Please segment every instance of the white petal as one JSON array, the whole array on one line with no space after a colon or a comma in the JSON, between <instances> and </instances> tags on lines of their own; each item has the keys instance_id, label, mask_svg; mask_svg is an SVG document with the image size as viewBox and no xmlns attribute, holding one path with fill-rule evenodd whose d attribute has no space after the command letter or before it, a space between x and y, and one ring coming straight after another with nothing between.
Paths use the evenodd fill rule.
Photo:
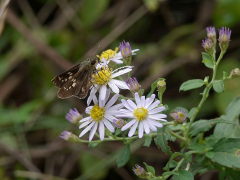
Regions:
<instances>
[{"instance_id":1,"label":"white petal","mask_svg":"<svg viewBox=\"0 0 240 180\"><path fill-rule=\"evenodd\" d=\"M143 134L143 122L141 121L139 125L139 126L138 132L139 138L142 138Z\"/></svg>"},{"instance_id":2,"label":"white petal","mask_svg":"<svg viewBox=\"0 0 240 180\"><path fill-rule=\"evenodd\" d=\"M139 51L139 49L134 49L136 50L132 50L132 54L133 53L137 51Z\"/></svg>"},{"instance_id":3,"label":"white petal","mask_svg":"<svg viewBox=\"0 0 240 180\"><path fill-rule=\"evenodd\" d=\"M119 94L115 94L109 101L105 106L105 109L107 109L111 107L117 100L119 96Z\"/></svg>"},{"instance_id":4,"label":"white petal","mask_svg":"<svg viewBox=\"0 0 240 180\"><path fill-rule=\"evenodd\" d=\"M125 109L120 109L119 112L125 114L133 114L133 112L129 110Z\"/></svg>"},{"instance_id":5,"label":"white petal","mask_svg":"<svg viewBox=\"0 0 240 180\"><path fill-rule=\"evenodd\" d=\"M148 109L149 105L153 102L155 98L155 94L152 94L151 96L146 103L144 108Z\"/></svg>"},{"instance_id":6,"label":"white petal","mask_svg":"<svg viewBox=\"0 0 240 180\"><path fill-rule=\"evenodd\" d=\"M99 131L100 139L103 140L104 140L104 138L105 130L104 125L102 121L100 121L99 124Z\"/></svg>"},{"instance_id":7,"label":"white petal","mask_svg":"<svg viewBox=\"0 0 240 180\"><path fill-rule=\"evenodd\" d=\"M144 107L145 103L145 96L142 96L141 99L141 107Z\"/></svg>"},{"instance_id":8,"label":"white petal","mask_svg":"<svg viewBox=\"0 0 240 180\"><path fill-rule=\"evenodd\" d=\"M119 109L124 107L124 105L122 104L118 104L116 105L115 105L109 108L108 111L118 110Z\"/></svg>"},{"instance_id":9,"label":"white petal","mask_svg":"<svg viewBox=\"0 0 240 180\"><path fill-rule=\"evenodd\" d=\"M129 89L129 88L125 82L123 81L118 80L114 79L111 80L111 81L120 88L123 89Z\"/></svg>"},{"instance_id":10,"label":"white petal","mask_svg":"<svg viewBox=\"0 0 240 180\"><path fill-rule=\"evenodd\" d=\"M114 83L111 79L108 83L109 87L111 88L114 93L118 94L119 93L119 89Z\"/></svg>"},{"instance_id":11,"label":"white petal","mask_svg":"<svg viewBox=\"0 0 240 180\"><path fill-rule=\"evenodd\" d=\"M112 125L108 120L104 119L103 118L103 122L107 128L110 132L114 132L115 131L113 126Z\"/></svg>"},{"instance_id":12,"label":"white petal","mask_svg":"<svg viewBox=\"0 0 240 180\"><path fill-rule=\"evenodd\" d=\"M138 121L135 119L134 119L132 120L125 125L121 128L121 131L124 131L130 127L136 122Z\"/></svg>"},{"instance_id":13,"label":"white petal","mask_svg":"<svg viewBox=\"0 0 240 180\"><path fill-rule=\"evenodd\" d=\"M134 134L138 125L138 121L136 122L135 122L133 126L131 128L128 134L129 137L132 137Z\"/></svg>"},{"instance_id":14,"label":"white petal","mask_svg":"<svg viewBox=\"0 0 240 180\"><path fill-rule=\"evenodd\" d=\"M87 117L82 119L78 122L82 122L89 121L91 118L91 116L89 116Z\"/></svg>"},{"instance_id":15,"label":"white petal","mask_svg":"<svg viewBox=\"0 0 240 180\"><path fill-rule=\"evenodd\" d=\"M159 120L163 118L164 118L168 117L164 114L150 114L148 117L151 119Z\"/></svg>"},{"instance_id":16,"label":"white petal","mask_svg":"<svg viewBox=\"0 0 240 180\"><path fill-rule=\"evenodd\" d=\"M106 85L102 85L100 88L99 97L99 99L104 100L106 96L106 93L107 89Z\"/></svg>"},{"instance_id":17,"label":"white petal","mask_svg":"<svg viewBox=\"0 0 240 180\"><path fill-rule=\"evenodd\" d=\"M109 114L106 114L105 112L104 116L105 118L112 122L113 122L114 118L115 120L116 118Z\"/></svg>"},{"instance_id":18,"label":"white petal","mask_svg":"<svg viewBox=\"0 0 240 180\"><path fill-rule=\"evenodd\" d=\"M132 100L128 99L127 101L129 104L130 105L135 109L137 109L137 106L136 105Z\"/></svg>"},{"instance_id":19,"label":"white petal","mask_svg":"<svg viewBox=\"0 0 240 180\"><path fill-rule=\"evenodd\" d=\"M147 108L149 111L156 107L157 107L158 104L160 104L160 101L158 100L153 103Z\"/></svg>"},{"instance_id":20,"label":"white petal","mask_svg":"<svg viewBox=\"0 0 240 180\"><path fill-rule=\"evenodd\" d=\"M79 137L81 137L88 132L95 123L95 121L93 122L88 126L80 133Z\"/></svg>"},{"instance_id":21,"label":"white petal","mask_svg":"<svg viewBox=\"0 0 240 180\"><path fill-rule=\"evenodd\" d=\"M163 106L156 108L149 111L148 109L148 114L155 114L160 112L164 110L166 108Z\"/></svg>"},{"instance_id":22,"label":"white petal","mask_svg":"<svg viewBox=\"0 0 240 180\"><path fill-rule=\"evenodd\" d=\"M92 88L89 96L87 100L87 104L89 107L89 105L94 98L94 96L97 96L95 95L97 91L99 88L99 86L95 85L97 86L92 86Z\"/></svg>"},{"instance_id":23,"label":"white petal","mask_svg":"<svg viewBox=\"0 0 240 180\"><path fill-rule=\"evenodd\" d=\"M116 115L116 117L129 118L135 118L133 114L120 114Z\"/></svg>"},{"instance_id":24,"label":"white petal","mask_svg":"<svg viewBox=\"0 0 240 180\"><path fill-rule=\"evenodd\" d=\"M91 123L91 121L87 121L83 123L79 126L79 130L80 129L86 126ZM91 117L90 116L90 118L91 118Z\"/></svg>"},{"instance_id":25,"label":"white petal","mask_svg":"<svg viewBox=\"0 0 240 180\"><path fill-rule=\"evenodd\" d=\"M91 141L97 129L98 125L98 123L95 123L93 127L90 132L89 137L89 141Z\"/></svg>"},{"instance_id":26,"label":"white petal","mask_svg":"<svg viewBox=\"0 0 240 180\"><path fill-rule=\"evenodd\" d=\"M113 59L109 59L111 60L117 64L122 64L124 62L121 60L116 59L118 58L111 58Z\"/></svg>"},{"instance_id":27,"label":"white petal","mask_svg":"<svg viewBox=\"0 0 240 180\"><path fill-rule=\"evenodd\" d=\"M149 128L153 130L153 131L157 131L157 128L152 124L151 123L148 119L146 120L149 126Z\"/></svg>"},{"instance_id":28,"label":"white petal","mask_svg":"<svg viewBox=\"0 0 240 180\"><path fill-rule=\"evenodd\" d=\"M121 75L129 72L133 70L131 68L127 68L122 70L121 70L112 74L111 78L114 78Z\"/></svg>"},{"instance_id":29,"label":"white petal","mask_svg":"<svg viewBox=\"0 0 240 180\"><path fill-rule=\"evenodd\" d=\"M154 120L150 119L149 118L149 123L150 123L155 126L160 127L160 128L164 126L160 123Z\"/></svg>"},{"instance_id":30,"label":"white petal","mask_svg":"<svg viewBox=\"0 0 240 180\"><path fill-rule=\"evenodd\" d=\"M106 103L109 98L110 94L110 89L107 89L106 94L105 100L104 103L104 107Z\"/></svg>"},{"instance_id":31,"label":"white petal","mask_svg":"<svg viewBox=\"0 0 240 180\"><path fill-rule=\"evenodd\" d=\"M139 95L136 91L135 96L135 100L138 108L142 107L141 106L141 102L139 96Z\"/></svg>"},{"instance_id":32,"label":"white petal","mask_svg":"<svg viewBox=\"0 0 240 180\"><path fill-rule=\"evenodd\" d=\"M128 110L133 111L134 111L134 108L131 106L129 104L126 100L122 99L121 101L122 103Z\"/></svg>"},{"instance_id":33,"label":"white petal","mask_svg":"<svg viewBox=\"0 0 240 180\"><path fill-rule=\"evenodd\" d=\"M142 121L143 123L144 129L146 133L147 134L151 133L150 132L149 126L146 120Z\"/></svg>"},{"instance_id":34,"label":"white petal","mask_svg":"<svg viewBox=\"0 0 240 180\"><path fill-rule=\"evenodd\" d=\"M89 114L90 114L93 107L94 106L88 106L85 110L86 113Z\"/></svg>"}]
</instances>

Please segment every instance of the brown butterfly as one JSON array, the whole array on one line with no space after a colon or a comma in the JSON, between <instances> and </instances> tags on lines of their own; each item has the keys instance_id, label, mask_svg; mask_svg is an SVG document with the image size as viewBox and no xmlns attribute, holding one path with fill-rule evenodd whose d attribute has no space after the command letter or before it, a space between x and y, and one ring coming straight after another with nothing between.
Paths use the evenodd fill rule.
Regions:
<instances>
[{"instance_id":1,"label":"brown butterfly","mask_svg":"<svg viewBox=\"0 0 240 180\"><path fill-rule=\"evenodd\" d=\"M79 64L73 67L67 71L57 76L56 76L51 80L54 85L60 89L57 94L58 97L62 99L68 98L73 96L82 99L86 97L88 93L90 84L91 77L94 72L96 69L96 65L100 62L100 58L97 56L93 56L91 57Z\"/></svg>"}]
</instances>

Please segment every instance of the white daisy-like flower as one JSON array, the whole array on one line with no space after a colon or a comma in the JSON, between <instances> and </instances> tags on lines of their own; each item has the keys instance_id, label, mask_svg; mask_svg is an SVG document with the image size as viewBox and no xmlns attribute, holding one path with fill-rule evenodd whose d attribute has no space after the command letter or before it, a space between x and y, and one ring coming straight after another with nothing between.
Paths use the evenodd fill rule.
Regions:
<instances>
[{"instance_id":1,"label":"white daisy-like flower","mask_svg":"<svg viewBox=\"0 0 240 180\"><path fill-rule=\"evenodd\" d=\"M100 139L103 140L104 138L105 131L105 127L111 132L115 131L113 126L112 125L113 120L116 119L113 115L115 115L119 114L119 109L123 107L125 107L121 104L113 105L117 100L120 94L116 94L106 103L110 95L110 90L108 90L106 94L105 100L101 100L101 98L99 98L99 102L96 98L94 101L95 105L87 107L85 111L90 116L85 118L84 118L78 122L82 123L79 127L79 129L86 127L80 134L79 137L81 137L85 134L91 129L89 137L89 141L91 141L99 125L99 131Z\"/></svg>"},{"instance_id":2,"label":"white daisy-like flower","mask_svg":"<svg viewBox=\"0 0 240 180\"><path fill-rule=\"evenodd\" d=\"M122 104L128 109L120 109L119 111L121 114L115 116L117 117L132 118L132 120L122 127L121 130L124 131L131 127L130 132L129 130L128 136L131 137L133 136L138 126L138 134L139 138L143 137L144 130L146 134L150 134L150 129L153 131L157 131L157 127L163 127L163 125L159 122L157 121L167 121L164 119L162 119L168 117L164 114L163 114L158 113L162 111L166 108L162 106L161 107L157 107L160 102L159 100L153 102L155 98L155 94L152 94L150 98L145 99L145 96L139 97L138 93L135 93L135 98L136 104L131 100L127 100L122 99Z\"/></svg>"},{"instance_id":3,"label":"white daisy-like flower","mask_svg":"<svg viewBox=\"0 0 240 180\"><path fill-rule=\"evenodd\" d=\"M112 71L112 69L109 69L108 65L103 63L103 64L97 66L99 71L95 74L92 75L92 80L90 81L94 84L89 88L91 89L90 94L87 101L87 105L89 105L91 102L96 96L96 93L99 89L99 96L101 100L105 99L107 89L108 89L109 86L110 88L114 93L118 94L120 90L118 89L129 89L129 88L125 82L120 80L114 79L115 78L119 76L129 72L132 70L133 66L124 66Z\"/></svg>"}]
</instances>

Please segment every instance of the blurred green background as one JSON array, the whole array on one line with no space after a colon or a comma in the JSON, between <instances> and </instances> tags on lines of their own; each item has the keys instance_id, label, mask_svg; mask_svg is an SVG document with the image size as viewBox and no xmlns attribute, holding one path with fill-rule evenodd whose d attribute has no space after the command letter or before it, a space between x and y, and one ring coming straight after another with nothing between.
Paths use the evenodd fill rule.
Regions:
<instances>
[{"instance_id":1,"label":"blurred green background","mask_svg":"<svg viewBox=\"0 0 240 180\"><path fill-rule=\"evenodd\" d=\"M148 148L142 146L142 139L132 145L132 156L126 166L122 168L117 168L116 159L119 151L124 145L120 142L108 142L100 144L95 148L89 148L87 144L75 144L66 142L58 137L63 130L71 131L78 135L81 131L65 119L66 112L75 107L83 114L86 106L86 99L82 100L71 98L63 100L56 97L57 90L51 82L52 78L75 64L79 63L93 54L97 50L97 55L108 48L115 49L123 39L131 43L132 49L140 49L134 57L132 76L136 77L147 95L151 85L158 77L166 78L167 88L163 97L163 103L169 105L169 111L178 106L184 107L189 110L198 104L201 98L199 94L204 88L185 92L179 92L179 88L182 83L190 79L202 79L206 76L211 76L213 72L201 63L201 52L204 51L200 41L206 37L206 27L214 26L218 29L225 26L232 30L231 41L227 52L219 67L218 78L222 77L222 71L229 72L233 69L240 66L240 0L221 0L215 1L203 0L123 0L119 1L109 0L4 0L0 2L0 133L0 180L51 179L55 180L72 179L122 179L133 180L139 178L132 173L132 167L136 164L143 165L142 161L154 167L157 175L161 175L162 171L169 157L163 153L153 144ZM210 119L221 116L228 105L240 92L240 80L236 79L225 81L225 92L220 94L212 93L204 105L198 118ZM200 176L196 175L195 179L216 179L218 171L211 171ZM180 142L170 143L172 151L179 151ZM121 91L122 95L131 96L127 91ZM216 52L219 54L219 47ZM100 49L96 48L100 45Z\"/></svg>"}]
</instances>

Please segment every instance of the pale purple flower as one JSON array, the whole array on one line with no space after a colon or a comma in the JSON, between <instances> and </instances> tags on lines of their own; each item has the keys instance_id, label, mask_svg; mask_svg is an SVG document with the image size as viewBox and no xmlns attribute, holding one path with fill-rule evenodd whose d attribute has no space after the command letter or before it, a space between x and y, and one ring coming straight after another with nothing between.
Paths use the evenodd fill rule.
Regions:
<instances>
[{"instance_id":1,"label":"pale purple flower","mask_svg":"<svg viewBox=\"0 0 240 180\"><path fill-rule=\"evenodd\" d=\"M63 131L60 136L60 138L64 139L65 140L69 140L71 138L72 134L71 132L67 131Z\"/></svg>"},{"instance_id":2,"label":"pale purple flower","mask_svg":"<svg viewBox=\"0 0 240 180\"><path fill-rule=\"evenodd\" d=\"M75 107L73 110L71 108L68 114L67 112L67 115L65 117L68 121L75 124L76 123L80 121L83 117L78 111Z\"/></svg>"},{"instance_id":3,"label":"pale purple flower","mask_svg":"<svg viewBox=\"0 0 240 180\"><path fill-rule=\"evenodd\" d=\"M214 46L213 45L212 41L207 38L204 40L202 40L202 45L204 48L205 49L210 49Z\"/></svg>"},{"instance_id":4,"label":"pale purple flower","mask_svg":"<svg viewBox=\"0 0 240 180\"><path fill-rule=\"evenodd\" d=\"M141 85L140 85L135 77L131 78L129 78L129 79L125 81L130 90L130 91L134 92L134 93L139 91L141 89Z\"/></svg>"},{"instance_id":5,"label":"pale purple flower","mask_svg":"<svg viewBox=\"0 0 240 180\"><path fill-rule=\"evenodd\" d=\"M226 28L222 27L222 29L219 29L219 42L222 43L226 43L230 41L231 31L230 29L225 27Z\"/></svg>"}]
</instances>

